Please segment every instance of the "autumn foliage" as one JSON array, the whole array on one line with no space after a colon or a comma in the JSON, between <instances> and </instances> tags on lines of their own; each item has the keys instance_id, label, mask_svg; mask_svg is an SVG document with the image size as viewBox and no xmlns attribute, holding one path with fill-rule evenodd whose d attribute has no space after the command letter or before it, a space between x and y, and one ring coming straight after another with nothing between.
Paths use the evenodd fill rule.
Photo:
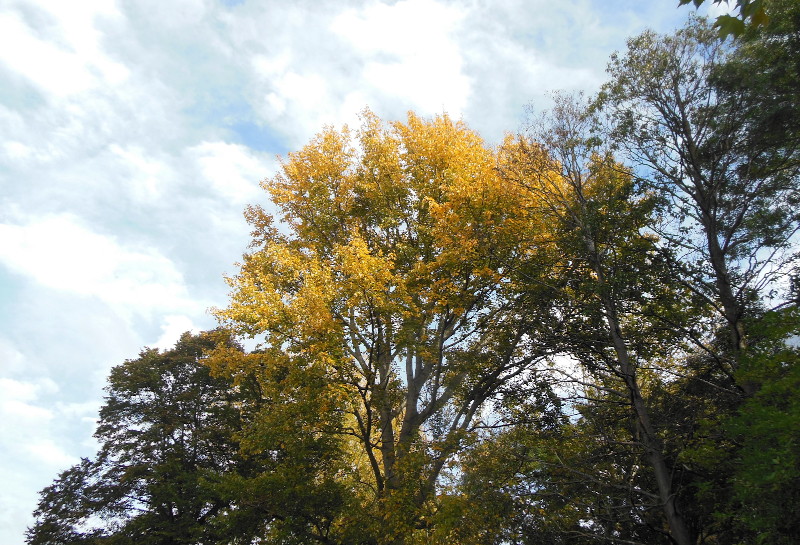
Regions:
<instances>
[{"instance_id":1,"label":"autumn foliage","mask_svg":"<svg viewBox=\"0 0 800 545\"><path fill-rule=\"evenodd\" d=\"M609 64L610 79L597 97L555 95L553 108L495 147L448 115L387 123L365 109L359 128L325 128L303 148L283 158L279 172L262 182L269 205L246 208L253 240L229 283L228 305L214 310L221 329L194 338L187 334L172 351L149 350L113 370L97 436L106 443L96 457L67 470L43 493L28 543L507 544L679 544L795 543L800 531L800 456L798 452L798 257L800 149L797 126L797 8L792 2L763 2L774 17L733 44L721 42L707 22L695 20L671 37L644 32ZM246 352L236 339L250 339L257 347Z\"/></svg>"}]
</instances>

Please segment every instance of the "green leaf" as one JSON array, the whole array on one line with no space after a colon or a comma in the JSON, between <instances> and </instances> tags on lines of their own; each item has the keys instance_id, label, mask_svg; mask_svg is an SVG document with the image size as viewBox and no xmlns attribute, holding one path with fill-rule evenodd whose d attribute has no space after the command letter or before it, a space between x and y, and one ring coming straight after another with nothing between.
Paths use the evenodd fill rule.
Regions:
<instances>
[{"instance_id":1,"label":"green leaf","mask_svg":"<svg viewBox=\"0 0 800 545\"><path fill-rule=\"evenodd\" d=\"M720 37L724 39L731 35L735 37L739 36L744 33L745 25L743 21L735 17L727 15L723 15L718 17L714 25L714 27L718 29Z\"/></svg>"},{"instance_id":2,"label":"green leaf","mask_svg":"<svg viewBox=\"0 0 800 545\"><path fill-rule=\"evenodd\" d=\"M770 18L765 12L762 7L761 9L757 11L752 15L751 19L753 26L763 26L769 24Z\"/></svg>"}]
</instances>

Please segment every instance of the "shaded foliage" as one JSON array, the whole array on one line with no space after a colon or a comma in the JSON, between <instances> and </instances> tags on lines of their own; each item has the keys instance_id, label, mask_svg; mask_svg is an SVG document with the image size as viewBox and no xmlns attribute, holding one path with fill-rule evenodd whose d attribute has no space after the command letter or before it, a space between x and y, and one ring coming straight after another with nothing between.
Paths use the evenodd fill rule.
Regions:
<instances>
[{"instance_id":1,"label":"shaded foliage","mask_svg":"<svg viewBox=\"0 0 800 545\"><path fill-rule=\"evenodd\" d=\"M65 472L49 487L42 491L35 524L28 532L28 544L68 543L193 543L220 539L208 522L230 505L215 490L214 482L221 475L236 470L239 463L238 446L234 436L241 424L239 406L248 395L243 389L233 389L230 382L211 376L209 369L200 362L203 352L216 344L211 335L193 336L185 333L174 349L162 352L156 349L145 349L136 360L130 360L112 369L95 436L101 442L101 449L93 460L86 459Z\"/></svg>"}]
</instances>

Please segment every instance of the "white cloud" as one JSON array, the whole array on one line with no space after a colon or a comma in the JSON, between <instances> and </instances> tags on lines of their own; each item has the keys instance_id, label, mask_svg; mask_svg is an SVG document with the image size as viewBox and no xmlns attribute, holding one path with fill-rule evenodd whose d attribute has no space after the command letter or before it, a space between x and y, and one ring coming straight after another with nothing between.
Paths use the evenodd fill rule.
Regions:
<instances>
[{"instance_id":1,"label":"white cloud","mask_svg":"<svg viewBox=\"0 0 800 545\"><path fill-rule=\"evenodd\" d=\"M52 394L58 391L58 386L52 381L48 379L34 383L15 380L7 378L0 378L0 406L5 407L7 403L14 403L17 408L20 404L24 405L28 402L37 399L40 393Z\"/></svg>"},{"instance_id":2,"label":"white cloud","mask_svg":"<svg viewBox=\"0 0 800 545\"><path fill-rule=\"evenodd\" d=\"M172 349L182 334L188 331L195 333L201 331L194 323L190 317L183 315L168 315L164 317L161 327L162 334L153 346L154 348L165 349Z\"/></svg>"},{"instance_id":3,"label":"white cloud","mask_svg":"<svg viewBox=\"0 0 800 545\"><path fill-rule=\"evenodd\" d=\"M217 141L215 142L203 142L188 149L186 154L198 164L201 174L207 185L215 191L218 196L240 208L259 199L263 193L259 186L259 181L269 174L275 168L275 161L267 162L245 146Z\"/></svg>"},{"instance_id":4,"label":"white cloud","mask_svg":"<svg viewBox=\"0 0 800 545\"><path fill-rule=\"evenodd\" d=\"M41 463L51 467L66 469L78 461L76 457L68 453L52 439L45 439L41 438L25 444L24 452L34 459L32 461Z\"/></svg>"},{"instance_id":5,"label":"white cloud","mask_svg":"<svg viewBox=\"0 0 800 545\"><path fill-rule=\"evenodd\" d=\"M6 156L12 160L27 161L35 152L31 147L16 141L8 141L2 144Z\"/></svg>"},{"instance_id":6,"label":"white cloud","mask_svg":"<svg viewBox=\"0 0 800 545\"><path fill-rule=\"evenodd\" d=\"M467 7L430 0L406 0L394 3L383 2L319 3L319 9L275 7L254 9L247 5L223 18L233 30L229 41L236 44L241 56L248 59L246 84L247 97L259 118L285 137L289 149L300 147L325 125L353 124L366 106L385 119L402 119L409 109L429 116L446 111L455 117L461 116L472 99L473 79L465 73L464 46L459 39Z\"/></svg>"},{"instance_id":7,"label":"white cloud","mask_svg":"<svg viewBox=\"0 0 800 545\"><path fill-rule=\"evenodd\" d=\"M4 52L0 58L8 66L17 73L25 77L41 89L60 95L66 95L84 90L90 86L92 78L90 72L79 58L53 44L35 38L18 15L5 13L0 15L0 51Z\"/></svg>"},{"instance_id":8,"label":"white cloud","mask_svg":"<svg viewBox=\"0 0 800 545\"><path fill-rule=\"evenodd\" d=\"M40 397L52 396L58 392L58 386L49 378L23 381L4 378L0 378L0 435L6 441L13 441L16 450L26 450L50 425L57 417L54 411L41 405Z\"/></svg>"},{"instance_id":9,"label":"white cloud","mask_svg":"<svg viewBox=\"0 0 800 545\"><path fill-rule=\"evenodd\" d=\"M0 411L6 422L14 422L17 426L26 424L32 422L39 424L53 419L53 414L50 410L25 403L21 401L11 399L3 401Z\"/></svg>"},{"instance_id":10,"label":"white cloud","mask_svg":"<svg viewBox=\"0 0 800 545\"><path fill-rule=\"evenodd\" d=\"M200 23L207 14L208 10L207 6L208 2L201 0L170 0L168 3L161 0L139 0L140 9L145 9L149 15L163 27L178 31L184 30L188 27L192 27Z\"/></svg>"},{"instance_id":11,"label":"white cloud","mask_svg":"<svg viewBox=\"0 0 800 545\"><path fill-rule=\"evenodd\" d=\"M463 9L456 6L443 4L429 0L407 0L391 5L372 3L360 11L347 10L333 20L331 28L354 47L365 62L363 76L375 96L393 97L424 114L436 114L445 110L459 117L468 103L471 82L462 72L463 61L460 48L454 37L463 18Z\"/></svg>"},{"instance_id":12,"label":"white cloud","mask_svg":"<svg viewBox=\"0 0 800 545\"><path fill-rule=\"evenodd\" d=\"M283 119L292 119L296 124L290 131L300 135L298 139L305 139L326 124L338 124L342 121L335 116L338 91L335 87L337 80L335 75L329 78L326 74L317 72L313 64L305 72L302 66L285 67L283 62L271 63L261 59L252 64L253 76L259 83L253 85L259 89L254 105L259 114L270 125L284 126Z\"/></svg>"},{"instance_id":13,"label":"white cloud","mask_svg":"<svg viewBox=\"0 0 800 545\"><path fill-rule=\"evenodd\" d=\"M142 203L153 203L163 199L170 184L174 182L176 175L169 165L163 160L151 152L146 151L140 146L131 146L124 148L117 144L113 144L109 147L116 170L124 173L124 185L133 200Z\"/></svg>"},{"instance_id":14,"label":"white cloud","mask_svg":"<svg viewBox=\"0 0 800 545\"><path fill-rule=\"evenodd\" d=\"M15 374L24 371L26 368L25 356L10 342L7 339L0 337L0 372L7 374ZM4 379L0 378L0 382Z\"/></svg>"},{"instance_id":15,"label":"white cloud","mask_svg":"<svg viewBox=\"0 0 800 545\"><path fill-rule=\"evenodd\" d=\"M115 238L95 233L83 226L80 220L70 214L61 214L30 221L23 225L0 224L0 261L15 272L25 275L48 287L94 297L114 306L123 306L138 312L149 312L162 309L196 308L198 304L189 302L182 275L170 260L152 248L131 248L121 245Z\"/></svg>"},{"instance_id":16,"label":"white cloud","mask_svg":"<svg viewBox=\"0 0 800 545\"><path fill-rule=\"evenodd\" d=\"M117 85L125 81L128 75L127 68L102 53L100 43L103 37L94 24L97 17L118 17L119 13L111 1L85 1L79 2L33 1L19 4L19 11L0 13L0 61L49 95L61 97L81 92L100 84Z\"/></svg>"}]
</instances>

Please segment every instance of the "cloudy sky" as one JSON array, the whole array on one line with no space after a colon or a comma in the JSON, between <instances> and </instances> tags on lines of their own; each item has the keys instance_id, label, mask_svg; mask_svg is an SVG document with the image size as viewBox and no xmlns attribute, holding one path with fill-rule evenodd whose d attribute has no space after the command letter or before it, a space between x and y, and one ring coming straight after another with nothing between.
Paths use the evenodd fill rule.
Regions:
<instances>
[{"instance_id":1,"label":"cloudy sky","mask_svg":"<svg viewBox=\"0 0 800 545\"><path fill-rule=\"evenodd\" d=\"M232 273L249 237L241 212L247 203L268 204L257 182L276 173L277 156L301 146L325 124L357 123L357 114L367 106L384 119L403 119L408 109L427 116L445 112L470 124L491 144L520 127L526 106L547 107L547 92L556 89L595 91L603 80L607 55L624 47L626 38L650 27L667 32L679 26L691 10L677 7L677 0L363 0L79 0L0 0L0 544L21 545L41 488L83 456L91 456L96 448L92 434L107 371L147 346L169 347L182 331L207 329L216 325L207 308L226 305L225 273Z\"/></svg>"}]
</instances>

